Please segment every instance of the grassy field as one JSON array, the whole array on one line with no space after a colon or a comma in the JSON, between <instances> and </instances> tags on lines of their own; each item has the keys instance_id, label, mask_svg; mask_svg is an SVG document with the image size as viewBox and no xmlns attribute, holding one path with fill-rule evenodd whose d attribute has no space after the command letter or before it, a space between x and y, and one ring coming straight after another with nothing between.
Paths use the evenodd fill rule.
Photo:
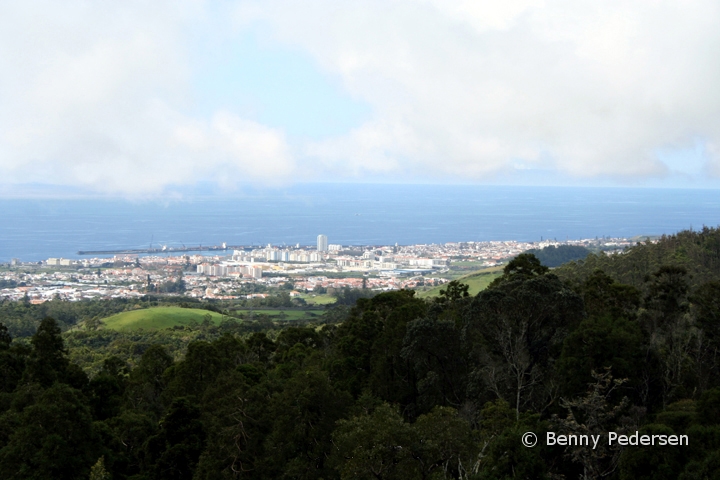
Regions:
<instances>
[{"instance_id":1,"label":"grassy field","mask_svg":"<svg viewBox=\"0 0 720 480\"><path fill-rule=\"evenodd\" d=\"M336 302L336 298L330 295L326 294L317 294L319 295L311 294L305 294L301 296L309 305L324 305L331 304Z\"/></svg>"},{"instance_id":2,"label":"grassy field","mask_svg":"<svg viewBox=\"0 0 720 480\"><path fill-rule=\"evenodd\" d=\"M474 296L475 295L484 289L496 278L501 275L502 267L493 267L476 272L457 278L459 282L469 285L469 294ZM441 289L446 288L443 286L438 286L422 291L418 291L417 296L420 298L425 298L438 296Z\"/></svg>"},{"instance_id":3,"label":"grassy field","mask_svg":"<svg viewBox=\"0 0 720 480\"><path fill-rule=\"evenodd\" d=\"M102 321L106 328L118 331L129 331L136 330L141 328L147 330L156 330L171 327L178 325L187 325L194 321L201 324L206 314L211 314L213 323L219 324L222 318L221 314L201 309L193 309L177 307L153 307L148 309L141 309L128 311L105 318Z\"/></svg>"}]
</instances>

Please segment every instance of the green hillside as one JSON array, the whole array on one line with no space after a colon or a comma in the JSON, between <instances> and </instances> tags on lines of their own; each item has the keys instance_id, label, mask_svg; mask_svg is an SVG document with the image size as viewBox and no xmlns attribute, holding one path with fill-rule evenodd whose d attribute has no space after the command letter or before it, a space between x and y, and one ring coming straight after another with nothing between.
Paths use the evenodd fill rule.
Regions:
<instances>
[{"instance_id":1,"label":"green hillside","mask_svg":"<svg viewBox=\"0 0 720 480\"><path fill-rule=\"evenodd\" d=\"M457 278L456 280L469 286L469 294L474 296L475 295L486 288L493 280L502 274L502 268L490 268L464 276ZM440 286L436 286L424 291L418 291L417 296L421 298L437 297L442 289L446 287L442 285Z\"/></svg>"},{"instance_id":2,"label":"green hillside","mask_svg":"<svg viewBox=\"0 0 720 480\"><path fill-rule=\"evenodd\" d=\"M167 328L179 325L188 325L193 322L202 323L206 315L211 315L214 324L219 324L222 318L221 314L202 309L195 309L176 307L151 307L153 308L133 310L113 315L102 320L102 323L106 328L118 331L130 331L140 329L151 330L155 330Z\"/></svg>"},{"instance_id":3,"label":"green hillside","mask_svg":"<svg viewBox=\"0 0 720 480\"><path fill-rule=\"evenodd\" d=\"M304 294L300 296L309 305L326 305L334 303L337 301L336 297L328 294Z\"/></svg>"},{"instance_id":4,"label":"green hillside","mask_svg":"<svg viewBox=\"0 0 720 480\"><path fill-rule=\"evenodd\" d=\"M662 237L656 242L638 243L623 253L606 255L602 253L588 255L585 259L565 264L552 271L561 278L567 281L580 283L586 280L595 270L600 269L618 282L642 288L648 278L662 266L669 265L686 269L688 273L688 280L691 287L697 286L707 282L720 279L720 229L704 227L701 231L681 231L676 234Z\"/></svg>"}]
</instances>

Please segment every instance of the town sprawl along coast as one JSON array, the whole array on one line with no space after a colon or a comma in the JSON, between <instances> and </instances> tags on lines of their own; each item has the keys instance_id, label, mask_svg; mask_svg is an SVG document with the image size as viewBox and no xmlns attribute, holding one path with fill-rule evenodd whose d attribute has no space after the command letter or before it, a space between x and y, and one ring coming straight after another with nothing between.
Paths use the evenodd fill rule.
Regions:
<instances>
[{"instance_id":1,"label":"town sprawl along coast","mask_svg":"<svg viewBox=\"0 0 720 480\"><path fill-rule=\"evenodd\" d=\"M263 297L275 287L292 281L294 288L289 292L291 296L306 297L346 288L379 291L402 289L427 290L468 274L485 270L490 274L509 259L527 250L566 246L585 248L589 251L620 252L635 242L627 238L601 238L560 241L520 242L516 241L462 242L439 244L356 246L328 243L328 237L320 234L316 246L272 246L225 251L211 255L187 254L133 255L123 254L102 258L69 259L54 257L38 262L26 262L15 258L0 271L0 298L11 300L27 299L30 303L40 303L55 298L74 301L85 299L140 297L149 293L173 293L201 299L225 299ZM182 288L161 289L182 279Z\"/></svg>"}]
</instances>

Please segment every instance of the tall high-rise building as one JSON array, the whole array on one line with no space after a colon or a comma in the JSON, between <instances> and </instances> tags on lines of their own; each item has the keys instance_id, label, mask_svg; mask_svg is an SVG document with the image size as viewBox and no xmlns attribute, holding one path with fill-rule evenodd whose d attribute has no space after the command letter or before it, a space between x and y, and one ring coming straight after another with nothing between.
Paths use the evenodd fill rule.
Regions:
<instances>
[{"instance_id":1,"label":"tall high-rise building","mask_svg":"<svg viewBox=\"0 0 720 480\"><path fill-rule=\"evenodd\" d=\"M328 251L328 237L323 234L319 234L317 238L317 251L320 252L324 252Z\"/></svg>"}]
</instances>

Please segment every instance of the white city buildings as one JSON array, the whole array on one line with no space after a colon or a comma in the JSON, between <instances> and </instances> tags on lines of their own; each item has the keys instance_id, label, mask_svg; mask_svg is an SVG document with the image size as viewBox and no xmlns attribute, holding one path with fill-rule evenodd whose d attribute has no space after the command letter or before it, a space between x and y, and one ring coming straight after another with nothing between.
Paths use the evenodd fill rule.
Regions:
<instances>
[{"instance_id":1,"label":"white city buildings","mask_svg":"<svg viewBox=\"0 0 720 480\"><path fill-rule=\"evenodd\" d=\"M327 252L328 250L328 237L323 234L319 234L317 238L317 251L320 252Z\"/></svg>"}]
</instances>

